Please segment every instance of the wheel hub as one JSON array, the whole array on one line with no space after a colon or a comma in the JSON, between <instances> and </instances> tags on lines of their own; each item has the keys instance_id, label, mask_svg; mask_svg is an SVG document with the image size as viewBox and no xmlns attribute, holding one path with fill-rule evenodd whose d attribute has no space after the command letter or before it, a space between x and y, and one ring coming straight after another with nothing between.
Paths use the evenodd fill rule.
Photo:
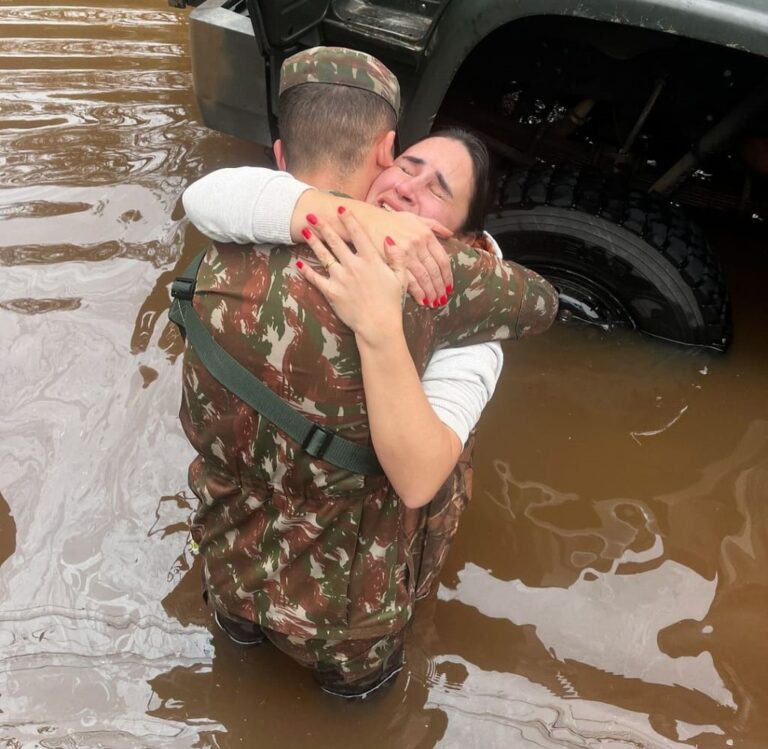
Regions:
<instances>
[{"instance_id":1,"label":"wheel hub","mask_svg":"<svg viewBox=\"0 0 768 749\"><path fill-rule=\"evenodd\" d=\"M559 267L548 267L531 263L530 267L549 280L558 290L560 301L559 319L567 322L595 326L607 331L621 327L632 329L637 327L632 317L621 302L607 289L594 281L578 273Z\"/></svg>"}]
</instances>

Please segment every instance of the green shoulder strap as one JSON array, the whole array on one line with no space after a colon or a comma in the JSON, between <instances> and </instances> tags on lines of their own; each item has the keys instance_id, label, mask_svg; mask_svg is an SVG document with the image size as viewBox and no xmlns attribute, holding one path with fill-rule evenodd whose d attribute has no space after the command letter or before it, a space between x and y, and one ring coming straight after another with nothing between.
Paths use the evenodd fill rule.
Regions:
<instances>
[{"instance_id":1,"label":"green shoulder strap","mask_svg":"<svg viewBox=\"0 0 768 749\"><path fill-rule=\"evenodd\" d=\"M173 299L169 317L181 330L207 370L218 382L302 446L304 450L312 456L352 472L380 476L383 472L373 449L342 438L332 431L312 422L265 385L219 345L197 315L192 303L198 271L206 252L198 255L184 273L173 282L171 292Z\"/></svg>"}]
</instances>

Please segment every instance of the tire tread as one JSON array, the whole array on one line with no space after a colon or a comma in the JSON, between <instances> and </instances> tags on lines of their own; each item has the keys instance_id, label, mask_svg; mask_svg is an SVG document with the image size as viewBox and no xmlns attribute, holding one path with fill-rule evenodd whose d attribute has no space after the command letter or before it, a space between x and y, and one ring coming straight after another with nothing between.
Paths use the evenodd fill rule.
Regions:
<instances>
[{"instance_id":1,"label":"tire tread","mask_svg":"<svg viewBox=\"0 0 768 749\"><path fill-rule=\"evenodd\" d=\"M699 226L688 217L679 206L668 203L661 198L628 187L617 178L587 169L564 166L537 165L526 171L514 171L505 175L499 189L499 209L531 209L542 206L570 209L607 220L638 236L661 255L675 268L690 287L702 312L705 328L698 343L723 348L728 344L731 331L730 303L719 262L711 250Z\"/></svg>"}]
</instances>

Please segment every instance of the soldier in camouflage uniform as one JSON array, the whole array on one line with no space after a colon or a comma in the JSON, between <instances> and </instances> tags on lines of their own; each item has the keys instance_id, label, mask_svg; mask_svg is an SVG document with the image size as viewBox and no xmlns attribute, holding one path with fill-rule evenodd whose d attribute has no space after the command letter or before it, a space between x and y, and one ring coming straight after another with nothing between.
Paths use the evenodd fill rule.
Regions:
<instances>
[{"instance_id":1,"label":"soldier in camouflage uniform","mask_svg":"<svg viewBox=\"0 0 768 749\"><path fill-rule=\"evenodd\" d=\"M203 557L205 583L216 613L231 622L249 623L289 656L309 667L326 690L344 696L365 693L397 670L402 660L402 632L411 615L416 583L415 565L403 532L403 509L385 476L356 475L314 458L222 386L207 371L192 348L184 356L181 418L184 430L198 454L189 470L190 484L201 503L193 519L193 536ZM311 420L351 441L370 444L359 355L353 332L337 318L320 292L298 275L296 261L319 267L308 247L215 245L207 254L198 275L194 307L218 343L276 393ZM450 240L446 245L452 264L455 291L446 305L435 310L419 306L408 297L403 304L403 330L419 374L437 346L522 337L547 330L557 311L557 295L549 284L533 272ZM394 75L368 55L336 48L316 48L288 58L282 73L281 92L296 86L336 84L376 94L397 111L400 96Z\"/></svg>"}]
</instances>

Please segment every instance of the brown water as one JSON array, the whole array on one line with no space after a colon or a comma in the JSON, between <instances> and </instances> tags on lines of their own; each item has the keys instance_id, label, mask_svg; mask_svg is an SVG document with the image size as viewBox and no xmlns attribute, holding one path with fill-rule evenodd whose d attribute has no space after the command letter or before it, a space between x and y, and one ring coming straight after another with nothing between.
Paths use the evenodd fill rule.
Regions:
<instances>
[{"instance_id":1,"label":"brown water","mask_svg":"<svg viewBox=\"0 0 768 749\"><path fill-rule=\"evenodd\" d=\"M768 743L768 504L768 405L764 387L768 358L763 331L768 309L762 286L768 274L764 243L734 231L717 238L731 274L737 339L727 357L675 349L632 336L607 338L599 332L560 327L541 339L508 347L504 376L481 427L475 492L436 598L419 607L409 638L408 667L391 691L368 704L342 704L318 692L308 675L267 647L242 652L211 633L199 595L199 573L186 546L186 523L192 504L184 476L192 454L178 427L179 341L166 326L167 286L175 267L204 244L186 225L177 204L184 186L211 168L261 160L263 150L210 132L196 123L187 56L185 14L148 0L116 6L103 0L85 0L76 5L0 3L0 517L0 745L11 747L489 747L767 747Z\"/></svg>"}]
</instances>

